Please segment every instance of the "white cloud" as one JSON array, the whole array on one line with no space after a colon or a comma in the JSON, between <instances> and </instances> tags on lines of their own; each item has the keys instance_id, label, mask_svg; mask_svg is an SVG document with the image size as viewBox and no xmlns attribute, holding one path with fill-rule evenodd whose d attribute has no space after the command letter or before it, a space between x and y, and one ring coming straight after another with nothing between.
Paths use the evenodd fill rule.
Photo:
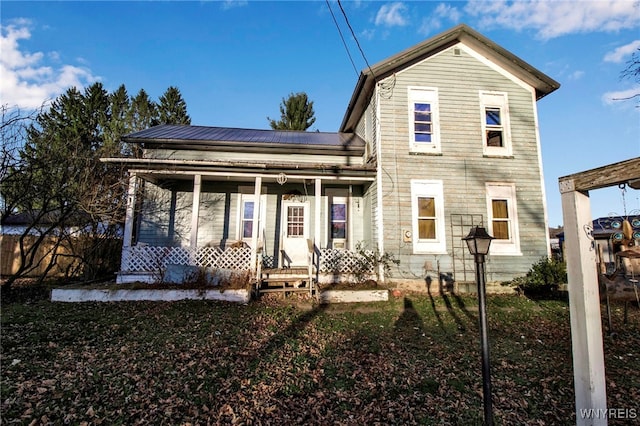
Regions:
<instances>
[{"instance_id":1,"label":"white cloud","mask_svg":"<svg viewBox=\"0 0 640 426\"><path fill-rule=\"evenodd\" d=\"M458 8L444 3L440 3L432 14L431 16L423 18L422 22L418 30L418 33L426 36L433 33L442 27L442 20L446 20L456 24L460 22L462 14Z\"/></svg>"},{"instance_id":2,"label":"white cloud","mask_svg":"<svg viewBox=\"0 0 640 426\"><path fill-rule=\"evenodd\" d=\"M568 34L587 32L615 32L640 26L640 3L628 0L588 0L566 1L533 0L517 1L497 0L489 2L481 0L470 0L465 9L470 15L480 17L479 26L484 27L504 27L518 30L523 29L533 29L538 31L538 36L543 39L549 39Z\"/></svg>"},{"instance_id":3,"label":"white cloud","mask_svg":"<svg viewBox=\"0 0 640 426\"><path fill-rule=\"evenodd\" d=\"M640 40L636 40L623 46L618 47L613 52L609 52L605 55L603 60L606 62L620 63L624 61L627 56L631 56L632 54L640 49Z\"/></svg>"},{"instance_id":4,"label":"white cloud","mask_svg":"<svg viewBox=\"0 0 640 426\"><path fill-rule=\"evenodd\" d=\"M608 105L612 105L621 101L639 97L640 95L640 85L624 90L618 91L613 91L605 93L602 97L603 102Z\"/></svg>"},{"instance_id":5,"label":"white cloud","mask_svg":"<svg viewBox=\"0 0 640 426\"><path fill-rule=\"evenodd\" d=\"M575 81L581 79L585 74L585 72L580 70L578 70L573 72L568 76L569 80L571 80Z\"/></svg>"},{"instance_id":6,"label":"white cloud","mask_svg":"<svg viewBox=\"0 0 640 426\"><path fill-rule=\"evenodd\" d=\"M233 8L247 6L249 1L245 0L223 0L222 3L221 8L224 10L228 10Z\"/></svg>"},{"instance_id":7,"label":"white cloud","mask_svg":"<svg viewBox=\"0 0 640 426\"><path fill-rule=\"evenodd\" d=\"M407 23L407 21L403 15L407 9L403 2L395 2L383 5L379 10L376 16L375 21L375 25L394 26L405 26Z\"/></svg>"},{"instance_id":8,"label":"white cloud","mask_svg":"<svg viewBox=\"0 0 640 426\"><path fill-rule=\"evenodd\" d=\"M56 60L59 56L57 52L50 52L45 55L43 52L26 52L19 47L20 41L30 39L29 21L20 20L8 25L0 26L0 50L2 54L0 58L0 101L3 105L16 106L22 108L37 108L61 94L70 87L74 86L79 88L98 79L87 69L70 65L62 65L57 69L43 62L48 58Z\"/></svg>"}]
</instances>

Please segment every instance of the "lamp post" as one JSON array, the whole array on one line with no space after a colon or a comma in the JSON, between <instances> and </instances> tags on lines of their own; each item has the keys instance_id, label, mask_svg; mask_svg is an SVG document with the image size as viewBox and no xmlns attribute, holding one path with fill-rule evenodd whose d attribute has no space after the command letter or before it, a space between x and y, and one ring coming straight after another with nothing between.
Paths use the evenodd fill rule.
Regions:
<instances>
[{"instance_id":1,"label":"lamp post","mask_svg":"<svg viewBox=\"0 0 640 426\"><path fill-rule=\"evenodd\" d=\"M483 396L485 425L489 426L493 425L493 417L491 395L491 387L490 364L489 348L487 330L486 304L485 283L485 256L488 254L491 241L494 237L490 236L483 227L476 226L470 230L469 234L462 239L467 243L469 251L473 255L476 266L476 279L479 302L479 323L481 342L483 389Z\"/></svg>"}]
</instances>

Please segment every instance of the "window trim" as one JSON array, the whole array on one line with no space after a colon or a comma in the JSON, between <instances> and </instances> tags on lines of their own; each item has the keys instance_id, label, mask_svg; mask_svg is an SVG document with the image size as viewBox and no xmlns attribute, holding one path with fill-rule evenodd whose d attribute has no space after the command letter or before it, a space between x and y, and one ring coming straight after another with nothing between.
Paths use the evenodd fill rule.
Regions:
<instances>
[{"instance_id":1,"label":"window trim","mask_svg":"<svg viewBox=\"0 0 640 426\"><path fill-rule=\"evenodd\" d=\"M411 222L413 249L413 254L446 254L445 214L444 216L444 201L443 180L419 180L413 179L411 182ZM418 211L419 206L418 197L427 197L435 199L436 238L432 240L419 240Z\"/></svg>"},{"instance_id":2,"label":"window trim","mask_svg":"<svg viewBox=\"0 0 640 426\"><path fill-rule=\"evenodd\" d=\"M512 156L512 143L510 123L510 115L508 97L507 92L487 91L480 91L479 93L481 122L482 134L483 154L489 156ZM491 126L488 127L486 121L486 112L487 108L498 108L500 111L501 125L503 136L503 146L499 147L489 146L487 142L487 131L491 129Z\"/></svg>"},{"instance_id":3,"label":"window trim","mask_svg":"<svg viewBox=\"0 0 640 426\"><path fill-rule=\"evenodd\" d=\"M437 154L441 153L440 132L439 102L438 89L432 87L410 86L407 93L408 98L407 102L408 110L408 133L410 152L427 153L433 153ZM415 120L414 111L415 103L429 103L431 108L432 138L431 142L417 142L415 139Z\"/></svg>"},{"instance_id":4,"label":"window trim","mask_svg":"<svg viewBox=\"0 0 640 426\"><path fill-rule=\"evenodd\" d=\"M240 193L238 199L238 205L236 227L236 240L251 244L252 238L250 237L244 237L243 233L244 227L243 228L244 216L244 208L245 202L254 202L254 209L255 207L255 194L244 193ZM262 228L264 225L266 217L266 194L260 194L260 210L258 216L258 240L262 240Z\"/></svg>"},{"instance_id":5,"label":"window trim","mask_svg":"<svg viewBox=\"0 0 640 426\"><path fill-rule=\"evenodd\" d=\"M497 182L490 182L486 184L486 197L488 225L488 231L490 235L494 235L493 226L494 219L492 201L495 200L507 200L507 205L508 219L510 227L510 238L507 240L496 239L492 240L490 247L490 255L521 255L518 218L517 212L516 189L515 184L511 183Z\"/></svg>"}]
</instances>

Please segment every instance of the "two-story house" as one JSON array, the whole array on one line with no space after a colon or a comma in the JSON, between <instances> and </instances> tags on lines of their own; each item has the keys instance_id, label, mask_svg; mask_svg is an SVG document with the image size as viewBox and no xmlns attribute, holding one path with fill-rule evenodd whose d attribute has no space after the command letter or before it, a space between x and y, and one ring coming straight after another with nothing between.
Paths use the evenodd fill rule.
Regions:
<instances>
[{"instance_id":1,"label":"two-story house","mask_svg":"<svg viewBox=\"0 0 640 426\"><path fill-rule=\"evenodd\" d=\"M557 82L467 26L461 24L362 71L337 134L190 126L159 126L128 135L123 140L143 146L143 159L105 159L125 163L131 175L126 229L119 283L150 278L157 266L176 263L250 270L255 274L281 267L314 269L315 279L334 281L350 276L357 256L353 254L358 246L389 254L401 262L391 270L394 281L420 283L430 279L463 282L473 280L473 262L461 240L473 225L483 224L494 238L487 264L488 281L503 281L525 273L532 264L548 254L549 244L536 101L560 87Z\"/></svg>"}]
</instances>

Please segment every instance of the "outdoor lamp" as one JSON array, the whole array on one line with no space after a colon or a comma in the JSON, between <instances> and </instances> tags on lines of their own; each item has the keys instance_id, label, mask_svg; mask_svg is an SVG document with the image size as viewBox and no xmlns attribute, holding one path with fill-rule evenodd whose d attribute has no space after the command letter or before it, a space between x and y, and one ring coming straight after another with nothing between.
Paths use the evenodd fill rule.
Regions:
<instances>
[{"instance_id":1,"label":"outdoor lamp","mask_svg":"<svg viewBox=\"0 0 640 426\"><path fill-rule=\"evenodd\" d=\"M488 254L491 241L494 237L490 236L483 227L476 226L470 230L469 234L462 239L467 243L470 253L473 254L476 266L476 280L478 292L479 306L479 324L481 344L484 412L485 425L493 426L493 418L491 392L490 360L487 327L486 305L485 282L485 271L484 267L485 255Z\"/></svg>"},{"instance_id":2,"label":"outdoor lamp","mask_svg":"<svg viewBox=\"0 0 640 426\"><path fill-rule=\"evenodd\" d=\"M484 227L477 227L472 228L467 236L462 239L466 241L468 248L471 254L475 257L479 255L483 256L488 254L491 242L494 238L487 233Z\"/></svg>"}]
</instances>

